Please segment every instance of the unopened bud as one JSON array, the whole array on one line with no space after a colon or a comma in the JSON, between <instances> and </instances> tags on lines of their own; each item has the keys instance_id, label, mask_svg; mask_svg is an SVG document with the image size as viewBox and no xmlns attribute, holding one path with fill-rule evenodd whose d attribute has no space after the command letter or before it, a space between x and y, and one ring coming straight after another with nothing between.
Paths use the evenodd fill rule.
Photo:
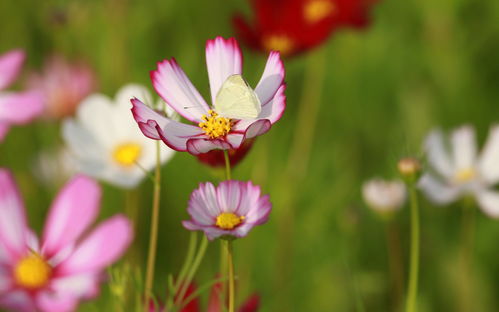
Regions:
<instances>
[{"instance_id":1,"label":"unopened bud","mask_svg":"<svg viewBox=\"0 0 499 312\"><path fill-rule=\"evenodd\" d=\"M412 181L412 182L416 181L419 176L419 174L421 170L421 164L419 160L415 158L411 157L405 157L407 158L403 158L398 162L397 166L399 172L406 181Z\"/></svg>"}]
</instances>

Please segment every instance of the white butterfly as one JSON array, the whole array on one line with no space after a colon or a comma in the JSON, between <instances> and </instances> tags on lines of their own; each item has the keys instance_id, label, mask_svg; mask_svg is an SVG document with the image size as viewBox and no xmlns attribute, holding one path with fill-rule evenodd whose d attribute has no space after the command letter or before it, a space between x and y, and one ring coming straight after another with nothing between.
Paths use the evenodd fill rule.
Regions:
<instances>
[{"instance_id":1,"label":"white butterfly","mask_svg":"<svg viewBox=\"0 0 499 312\"><path fill-rule=\"evenodd\" d=\"M252 119L257 118L261 111L261 104L256 94L253 90L243 78L240 74L236 74L228 77L216 95L214 106L215 110L220 116L229 118L240 119Z\"/></svg>"}]
</instances>

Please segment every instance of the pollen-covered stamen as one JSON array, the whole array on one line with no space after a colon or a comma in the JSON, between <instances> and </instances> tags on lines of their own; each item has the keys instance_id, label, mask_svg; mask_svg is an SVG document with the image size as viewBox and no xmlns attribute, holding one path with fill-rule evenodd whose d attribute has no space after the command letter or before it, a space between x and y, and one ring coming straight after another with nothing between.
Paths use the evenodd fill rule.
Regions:
<instances>
[{"instance_id":1,"label":"pollen-covered stamen","mask_svg":"<svg viewBox=\"0 0 499 312\"><path fill-rule=\"evenodd\" d=\"M464 183L468 182L472 180L476 177L476 171L472 168L468 168L466 169L462 169L457 172L455 176L455 180L459 183Z\"/></svg>"},{"instance_id":2,"label":"pollen-covered stamen","mask_svg":"<svg viewBox=\"0 0 499 312\"><path fill-rule=\"evenodd\" d=\"M20 286L25 288L32 289L36 289L44 287L49 281L52 274L52 268L43 257L36 253L32 253L27 256L21 259L17 264L14 270L14 275L16 283Z\"/></svg>"},{"instance_id":3,"label":"pollen-covered stamen","mask_svg":"<svg viewBox=\"0 0 499 312\"><path fill-rule=\"evenodd\" d=\"M263 38L263 42L262 43L264 48L268 51L278 51L283 55L287 55L291 53L294 49L295 45L292 39L287 36L283 35L271 35Z\"/></svg>"},{"instance_id":4,"label":"pollen-covered stamen","mask_svg":"<svg viewBox=\"0 0 499 312\"><path fill-rule=\"evenodd\" d=\"M135 164L140 156L142 151L142 147L138 144L134 143L124 143L119 145L114 149L113 154L113 158L115 162L124 167L129 167Z\"/></svg>"},{"instance_id":5,"label":"pollen-covered stamen","mask_svg":"<svg viewBox=\"0 0 499 312\"><path fill-rule=\"evenodd\" d=\"M309 0L305 5L303 15L304 13L304 18L307 22L311 24L316 23L332 14L335 8L334 4L330 1L326 0Z\"/></svg>"},{"instance_id":6,"label":"pollen-covered stamen","mask_svg":"<svg viewBox=\"0 0 499 312\"><path fill-rule=\"evenodd\" d=\"M239 216L233 213L229 212L225 212L216 217L216 226L222 229L227 230L232 230L243 222L245 218L244 216Z\"/></svg>"},{"instance_id":7,"label":"pollen-covered stamen","mask_svg":"<svg viewBox=\"0 0 499 312\"><path fill-rule=\"evenodd\" d=\"M205 122L201 122L197 125L204 130L206 135L213 139L227 135L231 131L232 123L231 119L219 116L215 111L209 110L208 112L209 116L203 115L201 119Z\"/></svg>"}]
</instances>

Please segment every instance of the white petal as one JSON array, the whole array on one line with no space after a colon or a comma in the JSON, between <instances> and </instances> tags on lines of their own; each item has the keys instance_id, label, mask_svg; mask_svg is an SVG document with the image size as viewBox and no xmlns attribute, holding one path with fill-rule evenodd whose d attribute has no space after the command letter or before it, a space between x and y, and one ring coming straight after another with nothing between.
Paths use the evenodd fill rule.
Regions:
<instances>
[{"instance_id":1,"label":"white petal","mask_svg":"<svg viewBox=\"0 0 499 312\"><path fill-rule=\"evenodd\" d=\"M499 125L494 125L490 130L489 135L478 164L481 176L484 179L491 184L495 183L499 181Z\"/></svg>"},{"instance_id":2,"label":"white petal","mask_svg":"<svg viewBox=\"0 0 499 312\"><path fill-rule=\"evenodd\" d=\"M455 201L460 194L460 189L456 187L446 185L440 182L434 177L429 174L425 174L420 180L418 184L419 188L423 191L430 200L436 204L443 205L447 204L451 202Z\"/></svg>"},{"instance_id":3,"label":"white petal","mask_svg":"<svg viewBox=\"0 0 499 312\"><path fill-rule=\"evenodd\" d=\"M453 150L454 162L455 166L455 170L466 170L474 167L477 150L475 136L475 130L470 126L463 126L453 131L451 138L451 142Z\"/></svg>"},{"instance_id":4,"label":"white petal","mask_svg":"<svg viewBox=\"0 0 499 312\"><path fill-rule=\"evenodd\" d=\"M255 91L257 94L263 107L269 102L273 99L278 89L282 86L285 74L284 66L280 58L280 52L272 51L269 56L264 71L260 80L255 89Z\"/></svg>"},{"instance_id":5,"label":"white petal","mask_svg":"<svg viewBox=\"0 0 499 312\"><path fill-rule=\"evenodd\" d=\"M493 218L499 218L499 193L494 191L488 190L482 190L476 193L476 198L480 207L484 213Z\"/></svg>"},{"instance_id":6,"label":"white petal","mask_svg":"<svg viewBox=\"0 0 499 312\"><path fill-rule=\"evenodd\" d=\"M449 179L453 178L454 173L454 169L447 151L445 149L443 135L440 130L435 130L430 133L425 142L425 149L427 153L428 160L431 165L437 172L437 173L446 178Z\"/></svg>"}]
</instances>

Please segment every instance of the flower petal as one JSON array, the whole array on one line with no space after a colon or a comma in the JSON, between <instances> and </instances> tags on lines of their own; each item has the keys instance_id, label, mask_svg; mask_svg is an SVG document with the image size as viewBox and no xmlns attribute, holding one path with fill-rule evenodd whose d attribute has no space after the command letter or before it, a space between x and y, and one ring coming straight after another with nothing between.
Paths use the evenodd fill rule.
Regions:
<instances>
[{"instance_id":1,"label":"flower petal","mask_svg":"<svg viewBox=\"0 0 499 312\"><path fill-rule=\"evenodd\" d=\"M0 306L7 309L11 311L22 312L32 312L37 310L31 297L26 291L22 290L15 290L10 292L1 294L0 297Z\"/></svg>"},{"instance_id":2,"label":"flower petal","mask_svg":"<svg viewBox=\"0 0 499 312\"><path fill-rule=\"evenodd\" d=\"M493 218L499 218L499 192L494 191L490 190L482 190L476 193L476 197L478 204L484 213Z\"/></svg>"},{"instance_id":3,"label":"flower petal","mask_svg":"<svg viewBox=\"0 0 499 312\"><path fill-rule=\"evenodd\" d=\"M51 288L58 292L67 294L73 297L82 298L91 298L98 294L99 288L99 276L95 274L90 274L86 273L88 274L73 275L65 277L59 278L54 279L51 284Z\"/></svg>"},{"instance_id":4,"label":"flower petal","mask_svg":"<svg viewBox=\"0 0 499 312\"><path fill-rule=\"evenodd\" d=\"M133 115L143 134L147 137L157 140L163 140L164 143L171 148L178 151L187 151L187 141L193 137L199 136L203 134L203 130L198 127L181 123L167 118L156 112L136 98L131 101L133 105L132 110Z\"/></svg>"},{"instance_id":5,"label":"flower petal","mask_svg":"<svg viewBox=\"0 0 499 312\"><path fill-rule=\"evenodd\" d=\"M20 256L25 252L26 234L28 231L26 221L26 217L24 208L24 204L18 190L13 177L10 172L5 169L0 169L0 240L3 244L10 257L8 258L16 258Z\"/></svg>"},{"instance_id":6,"label":"flower petal","mask_svg":"<svg viewBox=\"0 0 499 312\"><path fill-rule=\"evenodd\" d=\"M5 88L9 86L18 76L24 62L25 58L25 53L21 50L12 50L0 56L0 90Z\"/></svg>"},{"instance_id":7,"label":"flower petal","mask_svg":"<svg viewBox=\"0 0 499 312\"><path fill-rule=\"evenodd\" d=\"M43 252L49 257L57 253L68 245L74 243L95 219L99 211L99 207L101 196L101 191L99 185L93 180L84 176L77 176L70 181L61 191L52 205L45 227L43 237Z\"/></svg>"},{"instance_id":8,"label":"flower petal","mask_svg":"<svg viewBox=\"0 0 499 312\"><path fill-rule=\"evenodd\" d=\"M282 86L285 75L284 67L280 57L280 52L272 51L269 55L264 71L260 80L255 89L255 93L257 94L262 105L262 108L268 104L274 97L278 90Z\"/></svg>"},{"instance_id":9,"label":"flower petal","mask_svg":"<svg viewBox=\"0 0 499 312\"><path fill-rule=\"evenodd\" d=\"M201 183L198 189L194 190L191 195L188 205L188 212L191 216L194 221L198 224L205 225L213 225L213 220L221 213L221 209L217 200L217 193L215 188L213 184L208 182L209 183Z\"/></svg>"},{"instance_id":10,"label":"flower petal","mask_svg":"<svg viewBox=\"0 0 499 312\"><path fill-rule=\"evenodd\" d=\"M50 291L46 290L48 291L43 291L37 294L36 299L38 309L42 312L70 312L75 310L77 306L78 301L76 297L71 296L66 293L56 292Z\"/></svg>"},{"instance_id":11,"label":"flower petal","mask_svg":"<svg viewBox=\"0 0 499 312\"><path fill-rule=\"evenodd\" d=\"M430 133L425 142L425 147L427 154L429 162L432 166L437 172L437 173L446 178L449 179L453 177L454 169L449 156L445 149L442 132L439 130L435 130Z\"/></svg>"},{"instance_id":12,"label":"flower petal","mask_svg":"<svg viewBox=\"0 0 499 312\"><path fill-rule=\"evenodd\" d=\"M234 38L225 39L221 37L218 37L212 40L208 40L206 44L206 60L209 78L212 99L212 103L215 103L215 98L221 87L228 77L235 74L242 74L242 56L241 51L237 42Z\"/></svg>"},{"instance_id":13,"label":"flower petal","mask_svg":"<svg viewBox=\"0 0 499 312\"><path fill-rule=\"evenodd\" d=\"M474 167L475 163L476 153L476 146L475 133L474 129L470 126L463 126L453 131L451 138L451 143L453 150L453 159L454 157L455 170L466 170Z\"/></svg>"},{"instance_id":14,"label":"flower petal","mask_svg":"<svg viewBox=\"0 0 499 312\"><path fill-rule=\"evenodd\" d=\"M246 199L246 195L242 195L245 191L245 182L235 181L230 180L221 182L217 188L217 199L218 205L222 212L234 212L238 209L242 199L243 200Z\"/></svg>"},{"instance_id":15,"label":"flower petal","mask_svg":"<svg viewBox=\"0 0 499 312\"><path fill-rule=\"evenodd\" d=\"M192 154L196 155L208 152L216 149L227 150L233 148L228 142L218 139L194 138L190 138L192 139L187 140L187 151Z\"/></svg>"},{"instance_id":16,"label":"flower petal","mask_svg":"<svg viewBox=\"0 0 499 312\"><path fill-rule=\"evenodd\" d=\"M13 124L25 124L41 114L44 108L43 99L42 95L37 91L26 91L28 92L13 93L9 92L0 94L0 120Z\"/></svg>"},{"instance_id":17,"label":"flower petal","mask_svg":"<svg viewBox=\"0 0 499 312\"><path fill-rule=\"evenodd\" d=\"M158 64L157 70L151 72L151 78L154 88L167 104L171 106L174 110L187 119L193 122L201 122L201 116L207 114L209 107L196 89L189 80L174 58L170 60L165 60Z\"/></svg>"},{"instance_id":18,"label":"flower petal","mask_svg":"<svg viewBox=\"0 0 499 312\"><path fill-rule=\"evenodd\" d=\"M133 237L131 225L127 218L121 215L117 215L104 222L98 227L79 245L71 256L59 265L58 272L63 276L100 270L117 260L124 252L130 243Z\"/></svg>"},{"instance_id":19,"label":"flower petal","mask_svg":"<svg viewBox=\"0 0 499 312\"><path fill-rule=\"evenodd\" d=\"M238 312L257 312L259 308L260 304L260 297L256 294L254 294L249 297L239 309Z\"/></svg>"},{"instance_id":20,"label":"flower petal","mask_svg":"<svg viewBox=\"0 0 499 312\"><path fill-rule=\"evenodd\" d=\"M481 177L489 183L493 184L499 181L499 125L494 125L491 129L486 143L480 158L478 165L480 171Z\"/></svg>"},{"instance_id":21,"label":"flower petal","mask_svg":"<svg viewBox=\"0 0 499 312\"><path fill-rule=\"evenodd\" d=\"M452 187L441 183L436 178L429 174L423 175L418 183L419 188L423 191L430 200L435 203L440 205L444 205L455 201L460 194L460 189L456 187Z\"/></svg>"}]
</instances>

